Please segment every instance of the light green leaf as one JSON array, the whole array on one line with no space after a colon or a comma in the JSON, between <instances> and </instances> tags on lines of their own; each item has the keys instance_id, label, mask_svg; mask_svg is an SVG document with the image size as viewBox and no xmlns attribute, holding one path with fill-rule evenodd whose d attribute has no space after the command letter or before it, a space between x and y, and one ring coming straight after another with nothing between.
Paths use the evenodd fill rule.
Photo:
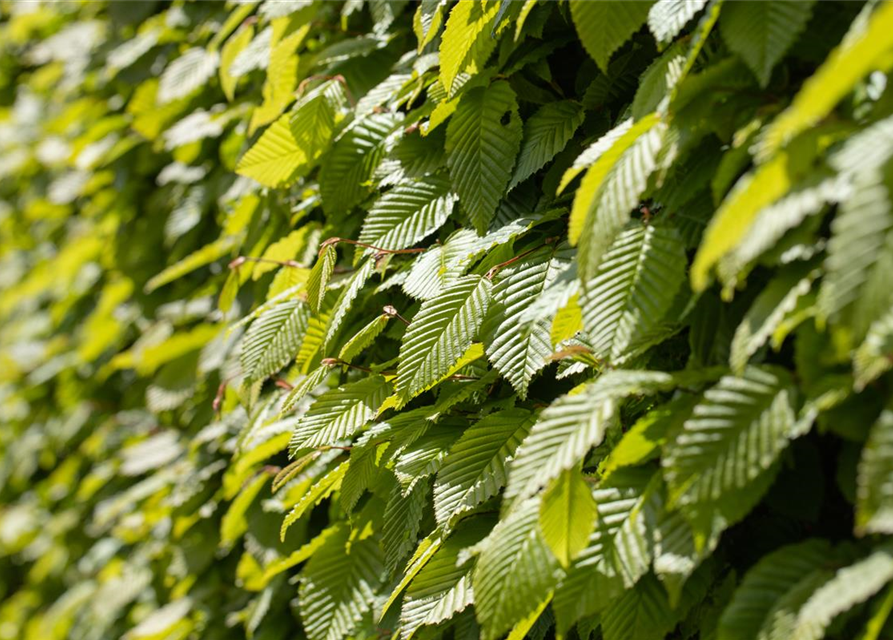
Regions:
<instances>
[{"instance_id":1,"label":"light green leaf","mask_svg":"<svg viewBox=\"0 0 893 640\"><path fill-rule=\"evenodd\" d=\"M515 95L507 81L497 81L489 86L472 89L463 96L447 128L446 147L451 180L455 191L479 234L484 234L509 183L522 136L522 124L518 113Z\"/></svg>"},{"instance_id":2,"label":"light green leaf","mask_svg":"<svg viewBox=\"0 0 893 640\"><path fill-rule=\"evenodd\" d=\"M476 0L469 2L458 2L451 9L441 41L440 49L441 83L449 96L453 95L453 83L461 72L474 75L480 70L497 43L491 34L491 28L498 12L499 2L495 0Z\"/></svg>"},{"instance_id":3,"label":"light green leaf","mask_svg":"<svg viewBox=\"0 0 893 640\"><path fill-rule=\"evenodd\" d=\"M597 355L615 364L651 343L656 335L661 337L665 335L664 320L685 278L686 258L684 244L675 229L656 225L643 226L637 225L620 233L605 255L594 277L583 283L582 310L584 327Z\"/></svg>"},{"instance_id":4,"label":"light green leaf","mask_svg":"<svg viewBox=\"0 0 893 640\"><path fill-rule=\"evenodd\" d=\"M449 371L471 345L489 308L492 286L488 279L477 276L464 276L454 285L434 298L424 303L408 328L401 345L397 375L397 393L407 400L426 390Z\"/></svg>"},{"instance_id":5,"label":"light green leaf","mask_svg":"<svg viewBox=\"0 0 893 640\"><path fill-rule=\"evenodd\" d=\"M438 524L449 524L453 518L494 496L505 485L507 478L506 468L519 444L528 433L534 419L533 413L520 409L508 409L488 415L466 430L449 452L437 477L434 488L434 507Z\"/></svg>"},{"instance_id":6,"label":"light green leaf","mask_svg":"<svg viewBox=\"0 0 893 640\"><path fill-rule=\"evenodd\" d=\"M583 122L585 115L582 105L570 100L546 103L524 123L524 138L513 176L508 188L510 190L537 172L563 150Z\"/></svg>"},{"instance_id":7,"label":"light green leaf","mask_svg":"<svg viewBox=\"0 0 893 640\"><path fill-rule=\"evenodd\" d=\"M350 529L343 527L340 531L325 542L302 571L299 592L299 606L304 629L310 640L339 640L351 633L370 608L382 578L383 568L378 542L373 538L349 540Z\"/></svg>"},{"instance_id":8,"label":"light green leaf","mask_svg":"<svg viewBox=\"0 0 893 640\"><path fill-rule=\"evenodd\" d=\"M247 380L254 381L262 380L276 372L295 358L306 331L309 317L309 310L304 302L294 299L277 304L260 315L251 325L246 333L242 343L241 360L242 369Z\"/></svg>"},{"instance_id":9,"label":"light green leaf","mask_svg":"<svg viewBox=\"0 0 893 640\"><path fill-rule=\"evenodd\" d=\"M538 607L544 596L554 588L561 576L561 569L545 541L539 526L539 499L531 499L520 504L509 516L498 523L488 537L480 543L481 550L472 580L474 589L476 613L483 627L482 637L486 640L494 640Z\"/></svg>"},{"instance_id":10,"label":"light green leaf","mask_svg":"<svg viewBox=\"0 0 893 640\"><path fill-rule=\"evenodd\" d=\"M223 237L198 249L176 263L166 268L148 281L143 289L149 293L225 256L236 246L236 239L232 237Z\"/></svg>"},{"instance_id":11,"label":"light green leaf","mask_svg":"<svg viewBox=\"0 0 893 640\"><path fill-rule=\"evenodd\" d=\"M588 544L589 537L594 528L597 514L595 502L590 488L585 479L578 469L564 470L551 484L544 493L541 500L539 520L544 538L555 556L563 567L567 568L570 564Z\"/></svg>"},{"instance_id":12,"label":"light green leaf","mask_svg":"<svg viewBox=\"0 0 893 640\"><path fill-rule=\"evenodd\" d=\"M450 191L449 182L442 176L430 176L420 180L404 180L379 198L365 217L359 240L363 242L382 249L398 250L413 246L441 227L452 211L456 198Z\"/></svg>"},{"instance_id":13,"label":"light green leaf","mask_svg":"<svg viewBox=\"0 0 893 640\"><path fill-rule=\"evenodd\" d=\"M630 220L632 211L646 187L648 179L656 166L657 154L661 145L665 127L654 114L638 122L605 153L598 160L587 172L575 196L569 224L569 238L573 244L579 239L579 268L583 282L594 276L600 262L617 235Z\"/></svg>"},{"instance_id":14,"label":"light green leaf","mask_svg":"<svg viewBox=\"0 0 893 640\"><path fill-rule=\"evenodd\" d=\"M662 507L660 475L649 468L621 469L604 485L593 492L597 513L596 525L584 550L574 562L556 591L553 606L561 629L566 629L581 617L602 611L626 589L632 588L649 569L653 553L652 537L657 517Z\"/></svg>"},{"instance_id":15,"label":"light green leaf","mask_svg":"<svg viewBox=\"0 0 893 640\"><path fill-rule=\"evenodd\" d=\"M289 446L291 455L303 448L333 445L339 441L350 437L374 418L380 405L391 392L391 385L383 376L373 375L356 382L350 383L328 391L319 397L297 423Z\"/></svg>"},{"instance_id":16,"label":"light green leaf","mask_svg":"<svg viewBox=\"0 0 893 640\"><path fill-rule=\"evenodd\" d=\"M720 501L727 492L744 489L768 471L781 453L796 435L793 392L788 372L776 368L748 367L741 377L726 376L707 392L679 433L667 444L662 462L672 504L683 505Z\"/></svg>"},{"instance_id":17,"label":"light green leaf","mask_svg":"<svg viewBox=\"0 0 893 640\"><path fill-rule=\"evenodd\" d=\"M781 148L800 134L822 120L855 85L870 72L880 66L880 62L893 48L893 4L881 3L866 22L857 21L857 26L827 58L818 69L803 85L788 108L768 127L759 144L758 155L761 160L768 160Z\"/></svg>"}]
</instances>

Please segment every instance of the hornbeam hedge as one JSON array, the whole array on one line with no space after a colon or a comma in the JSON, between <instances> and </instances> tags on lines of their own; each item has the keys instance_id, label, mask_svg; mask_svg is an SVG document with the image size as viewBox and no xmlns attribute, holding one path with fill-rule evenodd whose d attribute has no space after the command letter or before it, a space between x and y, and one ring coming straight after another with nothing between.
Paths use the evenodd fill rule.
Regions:
<instances>
[{"instance_id":1,"label":"hornbeam hedge","mask_svg":"<svg viewBox=\"0 0 893 640\"><path fill-rule=\"evenodd\" d=\"M267 0L263 2L1 2L0 32L0 640L346 639L792 640L893 638L893 89L893 3L812 1Z\"/></svg>"}]
</instances>

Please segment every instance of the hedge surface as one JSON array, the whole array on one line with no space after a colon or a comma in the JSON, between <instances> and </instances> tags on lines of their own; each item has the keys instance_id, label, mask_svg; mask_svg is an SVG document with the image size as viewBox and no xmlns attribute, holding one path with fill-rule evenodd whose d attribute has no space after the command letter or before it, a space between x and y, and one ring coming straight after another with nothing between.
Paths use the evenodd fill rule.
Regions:
<instances>
[{"instance_id":1,"label":"hedge surface","mask_svg":"<svg viewBox=\"0 0 893 640\"><path fill-rule=\"evenodd\" d=\"M0 639L474 639L873 639L893 637L893 373L893 90L886 85L893 56L893 3L782 1L313 0L29 3L1 0L0 19Z\"/></svg>"}]
</instances>

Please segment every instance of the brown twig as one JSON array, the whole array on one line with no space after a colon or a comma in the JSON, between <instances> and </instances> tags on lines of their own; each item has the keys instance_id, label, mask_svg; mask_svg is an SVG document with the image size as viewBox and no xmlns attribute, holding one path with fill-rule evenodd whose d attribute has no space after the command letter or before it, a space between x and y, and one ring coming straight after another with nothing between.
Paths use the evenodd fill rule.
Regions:
<instances>
[{"instance_id":1,"label":"brown twig","mask_svg":"<svg viewBox=\"0 0 893 640\"><path fill-rule=\"evenodd\" d=\"M498 264L494 266L487 272L485 276L488 280L492 280L495 275L503 268L519 261L540 249L555 242L556 238L547 238L543 244L532 248L504 262Z\"/></svg>"},{"instance_id":2,"label":"brown twig","mask_svg":"<svg viewBox=\"0 0 893 640\"><path fill-rule=\"evenodd\" d=\"M345 243L373 250L380 254L413 254L425 252L426 248L419 248L392 250L378 247L365 243L344 238L337 237L333 237L324 241L320 246L320 256L326 247L340 243Z\"/></svg>"},{"instance_id":3,"label":"brown twig","mask_svg":"<svg viewBox=\"0 0 893 640\"><path fill-rule=\"evenodd\" d=\"M396 318L408 326L411 323L401 315L399 313L392 305L385 305L383 308L383 313L390 317Z\"/></svg>"},{"instance_id":4,"label":"brown twig","mask_svg":"<svg viewBox=\"0 0 893 640\"><path fill-rule=\"evenodd\" d=\"M229 269L237 269L247 262L274 264L285 267L300 268L302 265L293 260L289 260L283 261L260 257L240 256L230 262L228 266Z\"/></svg>"}]
</instances>

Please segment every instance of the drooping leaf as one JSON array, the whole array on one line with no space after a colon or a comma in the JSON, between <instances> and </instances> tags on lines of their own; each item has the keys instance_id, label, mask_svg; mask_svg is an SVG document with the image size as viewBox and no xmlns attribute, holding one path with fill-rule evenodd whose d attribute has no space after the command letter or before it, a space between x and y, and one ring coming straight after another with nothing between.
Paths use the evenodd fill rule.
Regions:
<instances>
[{"instance_id":1,"label":"drooping leaf","mask_svg":"<svg viewBox=\"0 0 893 640\"><path fill-rule=\"evenodd\" d=\"M620 233L605 255L594 277L588 281L584 281L582 301L583 323L597 355L611 362L620 361L625 356L648 344L660 332L666 316L685 278L686 257L683 244L677 232L670 227L653 226L635 226Z\"/></svg>"},{"instance_id":2,"label":"drooping leaf","mask_svg":"<svg viewBox=\"0 0 893 640\"><path fill-rule=\"evenodd\" d=\"M652 4L650 0L639 2L625 2L613 0L600 0L596 3L585 0L573 0L570 4L573 21L582 44L603 71L607 70L609 61L613 53L623 45L646 21Z\"/></svg>"},{"instance_id":3,"label":"drooping leaf","mask_svg":"<svg viewBox=\"0 0 893 640\"><path fill-rule=\"evenodd\" d=\"M377 200L365 219L359 240L381 249L400 250L415 245L443 225L452 211L456 198L450 191L449 183L445 178L438 176L430 176L418 181L408 180L401 182Z\"/></svg>"},{"instance_id":4,"label":"drooping leaf","mask_svg":"<svg viewBox=\"0 0 893 640\"><path fill-rule=\"evenodd\" d=\"M759 2L739 2L731 3L723 9L720 21L720 30L729 48L743 59L755 74L763 86L767 86L773 69L804 29L812 14L812 7L814 3L808 0L782 0L778 2L767 3Z\"/></svg>"},{"instance_id":5,"label":"drooping leaf","mask_svg":"<svg viewBox=\"0 0 893 640\"><path fill-rule=\"evenodd\" d=\"M306 633L311 640L338 640L351 632L369 609L383 572L382 558L375 538L360 540L349 540L350 529L344 526L338 533L327 540L302 571L299 593L299 605Z\"/></svg>"},{"instance_id":6,"label":"drooping leaf","mask_svg":"<svg viewBox=\"0 0 893 640\"><path fill-rule=\"evenodd\" d=\"M450 370L472 343L481 325L490 303L492 285L488 279L477 276L466 276L434 298L424 303L405 334L400 350L397 378L397 392L405 399L411 398L427 389Z\"/></svg>"},{"instance_id":7,"label":"drooping leaf","mask_svg":"<svg viewBox=\"0 0 893 640\"><path fill-rule=\"evenodd\" d=\"M540 525L544 538L561 565L566 568L587 545L594 526L597 514L595 502L590 488L582 474L577 469L570 469L562 472L544 492L540 506Z\"/></svg>"},{"instance_id":8,"label":"drooping leaf","mask_svg":"<svg viewBox=\"0 0 893 640\"><path fill-rule=\"evenodd\" d=\"M299 300L288 300L272 307L260 316L252 323L243 340L241 359L242 368L247 379L251 381L262 380L285 366L296 356L306 331L309 314L308 306Z\"/></svg>"},{"instance_id":9,"label":"drooping leaf","mask_svg":"<svg viewBox=\"0 0 893 640\"><path fill-rule=\"evenodd\" d=\"M528 433L534 417L530 412L519 409L508 409L488 415L466 430L449 452L437 477L434 488L434 505L437 521L441 524L449 523L453 518L494 496L507 481L506 468L518 445Z\"/></svg>"},{"instance_id":10,"label":"drooping leaf","mask_svg":"<svg viewBox=\"0 0 893 640\"><path fill-rule=\"evenodd\" d=\"M517 109L515 94L507 82L497 81L489 86L472 89L463 96L447 128L446 145L451 182L474 226L481 235L486 231L512 175L512 171L522 138L522 125Z\"/></svg>"},{"instance_id":11,"label":"drooping leaf","mask_svg":"<svg viewBox=\"0 0 893 640\"><path fill-rule=\"evenodd\" d=\"M391 391L391 384L383 376L373 375L331 390L320 396L297 423L289 446L292 453L305 448L332 445L343 439L353 435L376 415L381 404Z\"/></svg>"},{"instance_id":12,"label":"drooping leaf","mask_svg":"<svg viewBox=\"0 0 893 640\"><path fill-rule=\"evenodd\" d=\"M511 515L499 522L488 537L481 543L482 547L472 580L474 590L476 610L483 623L483 637L488 640L498 637L536 608L544 596L555 587L562 572L544 539L539 526L539 500L531 499L519 505ZM506 589L505 584L512 584L512 589Z\"/></svg>"}]
</instances>

